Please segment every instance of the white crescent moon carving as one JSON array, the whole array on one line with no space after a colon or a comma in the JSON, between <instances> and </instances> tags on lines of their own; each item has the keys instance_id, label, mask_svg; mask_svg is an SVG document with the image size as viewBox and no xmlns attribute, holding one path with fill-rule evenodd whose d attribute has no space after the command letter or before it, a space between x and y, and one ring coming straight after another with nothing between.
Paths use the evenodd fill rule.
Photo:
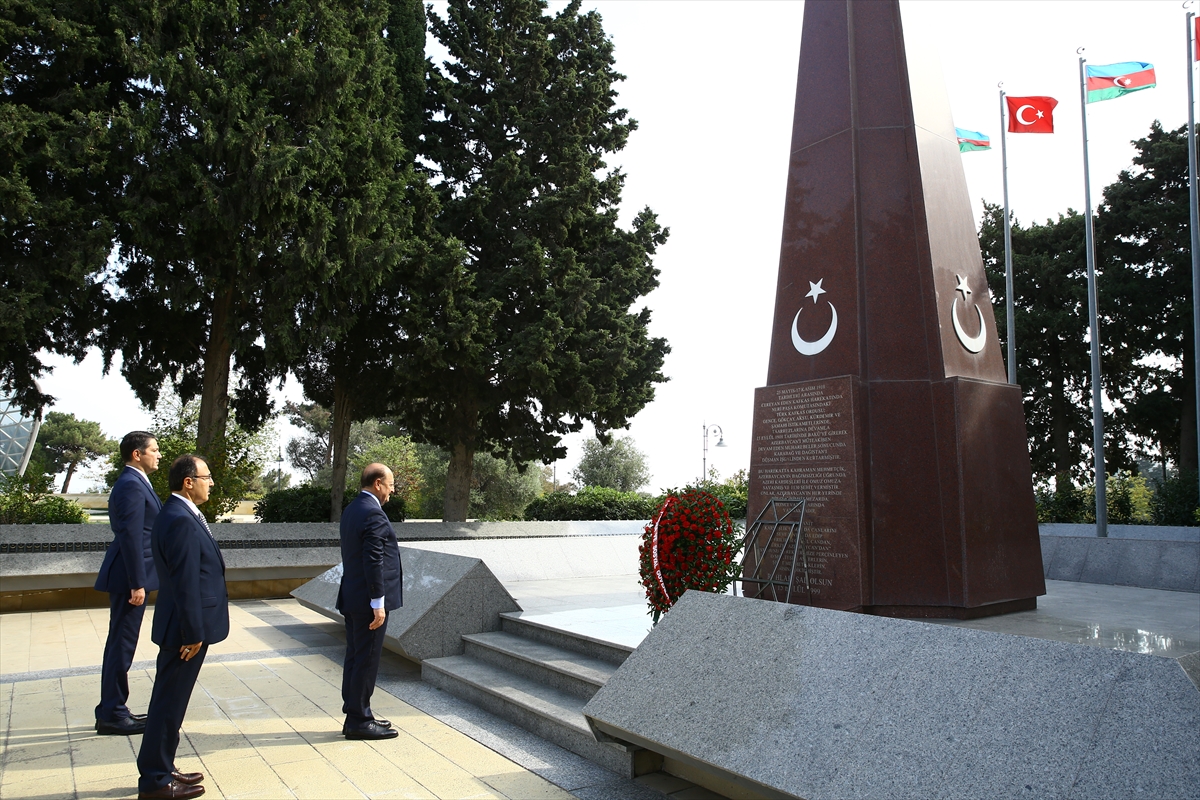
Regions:
<instances>
[{"instance_id":1,"label":"white crescent moon carving","mask_svg":"<svg viewBox=\"0 0 1200 800\"><path fill-rule=\"evenodd\" d=\"M1026 104L1019 107L1017 110L1015 115L1019 123L1025 125L1031 125L1036 122L1036 118L1033 120L1026 120L1023 115L1023 112L1027 109L1033 110L1035 108L1031 105Z\"/></svg>"},{"instance_id":2,"label":"white crescent moon carving","mask_svg":"<svg viewBox=\"0 0 1200 800\"><path fill-rule=\"evenodd\" d=\"M986 330L981 312L978 305L974 306L978 316L979 326L979 333L976 337L967 336L958 318L957 309L959 298L955 296L952 308L952 321L954 330L962 345L971 353L980 353L986 344Z\"/></svg>"},{"instance_id":3,"label":"white crescent moon carving","mask_svg":"<svg viewBox=\"0 0 1200 800\"><path fill-rule=\"evenodd\" d=\"M813 342L806 341L798 333L797 324L802 308L797 313L794 319L791 332L792 341L795 348L800 354L807 356L814 356L826 349L833 339L836 332L838 319L836 309L832 303L828 303L832 312L832 321L826 333L819 339Z\"/></svg>"}]
</instances>

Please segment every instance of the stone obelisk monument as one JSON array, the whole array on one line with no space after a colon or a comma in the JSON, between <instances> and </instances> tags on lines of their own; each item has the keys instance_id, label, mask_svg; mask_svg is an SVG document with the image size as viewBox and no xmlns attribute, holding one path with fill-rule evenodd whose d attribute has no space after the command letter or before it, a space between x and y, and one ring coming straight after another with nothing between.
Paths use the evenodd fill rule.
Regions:
<instances>
[{"instance_id":1,"label":"stone obelisk monument","mask_svg":"<svg viewBox=\"0 0 1200 800\"><path fill-rule=\"evenodd\" d=\"M767 386L756 390L748 517L752 521L771 498L807 498L804 532L806 571L793 581L792 602L896 616L971 617L1032 608L1045 589L1020 388L1007 382L944 81L927 48L907 45L898 0L807 2L805 12Z\"/></svg>"}]
</instances>

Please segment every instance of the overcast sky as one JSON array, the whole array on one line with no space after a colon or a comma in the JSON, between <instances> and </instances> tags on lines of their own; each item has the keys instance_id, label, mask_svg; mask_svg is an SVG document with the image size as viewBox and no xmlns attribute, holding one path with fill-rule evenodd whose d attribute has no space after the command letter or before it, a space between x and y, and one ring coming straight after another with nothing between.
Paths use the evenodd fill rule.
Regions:
<instances>
[{"instance_id":1,"label":"overcast sky","mask_svg":"<svg viewBox=\"0 0 1200 800\"><path fill-rule=\"evenodd\" d=\"M657 399L635 418L629 433L648 457L653 489L684 484L701 473L703 423L721 425L727 447L709 450L709 462L726 475L749 465L753 390L765 381L803 10L803 2L691 2L684 0L585 0L584 6L598 9L616 48L617 69L628 77L620 87L620 102L640 124L626 149L609 160L628 174L622 215L627 222L641 207L650 206L672 233L656 259L662 285L644 301L653 311L652 334L667 338L673 349L664 368L671 381L657 389ZM939 49L956 125L990 135L994 150L962 154L976 220L984 202L1002 201L998 81L1011 95L1048 95L1058 99L1054 135L1009 136L1009 189L1012 209L1020 221L1040 221L1084 204L1077 47L1085 47L1090 64L1150 61L1157 71L1157 87L1088 108L1093 203L1133 158L1132 140L1145 136L1155 118L1171 129L1187 123L1185 12L1178 1L1105 2L954 2L902 1L906 29L920 29ZM117 371L102 378L98 355L77 366L55 358L56 371L40 382L58 401L54 409L99 421L111 437L150 423ZM586 433L568 438L569 456L557 465L559 480L568 479ZM283 421L276 426L281 445L297 432ZM279 397L301 398L293 381Z\"/></svg>"}]
</instances>

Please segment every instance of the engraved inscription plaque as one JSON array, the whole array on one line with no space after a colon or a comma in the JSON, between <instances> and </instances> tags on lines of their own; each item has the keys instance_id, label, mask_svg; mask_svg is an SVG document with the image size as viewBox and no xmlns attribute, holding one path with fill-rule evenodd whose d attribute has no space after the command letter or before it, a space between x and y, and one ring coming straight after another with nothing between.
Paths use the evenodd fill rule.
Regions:
<instances>
[{"instance_id":1,"label":"engraved inscription plaque","mask_svg":"<svg viewBox=\"0 0 1200 800\"><path fill-rule=\"evenodd\" d=\"M863 557L865 550L860 530L862 511L861 466L855 433L857 424L855 379L850 376L765 387L756 390L748 519L752 521L771 498L802 497L807 500L801 557L808 569L797 571L793 584L793 597L812 605L845 610L858 609L864 605ZM773 561L775 554L768 550L764 561Z\"/></svg>"}]
</instances>

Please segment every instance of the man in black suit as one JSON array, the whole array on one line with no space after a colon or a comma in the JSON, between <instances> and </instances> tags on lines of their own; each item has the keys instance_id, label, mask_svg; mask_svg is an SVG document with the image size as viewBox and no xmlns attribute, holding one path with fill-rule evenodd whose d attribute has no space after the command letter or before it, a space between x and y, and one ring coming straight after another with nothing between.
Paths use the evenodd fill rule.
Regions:
<instances>
[{"instance_id":1,"label":"man in black suit","mask_svg":"<svg viewBox=\"0 0 1200 800\"><path fill-rule=\"evenodd\" d=\"M386 628L387 611L402 606L402 574L397 537L382 507L395 491L392 471L384 464L374 463L364 468L360 481L362 490L343 512L340 524L341 551L343 570L336 606L345 618L347 644L342 685L343 711L346 715L342 734L348 739L387 739L399 736L389 721L373 716L370 704L377 676Z\"/></svg>"},{"instance_id":2,"label":"man in black suit","mask_svg":"<svg viewBox=\"0 0 1200 800\"><path fill-rule=\"evenodd\" d=\"M139 771L139 798L192 798L204 793L202 773L180 773L174 764L183 718L209 645L225 640L229 632L228 597L224 578L225 566L219 547L197 506L207 501L213 478L204 459L186 454L173 461L168 477L172 494L157 517L152 532L152 551L160 583L152 627L152 639L159 647L156 676L137 764Z\"/></svg>"},{"instance_id":3,"label":"man in black suit","mask_svg":"<svg viewBox=\"0 0 1200 800\"><path fill-rule=\"evenodd\" d=\"M137 646L148 593L159 587L151 550L151 529L162 506L147 477L158 469L160 454L156 438L144 431L132 431L121 440L120 450L125 466L110 492L109 515L114 538L105 555L94 588L109 593L110 623L102 661L100 703L95 707L96 732L106 735L129 735L143 732L146 716L132 714L126 704L128 697L128 674Z\"/></svg>"}]
</instances>

